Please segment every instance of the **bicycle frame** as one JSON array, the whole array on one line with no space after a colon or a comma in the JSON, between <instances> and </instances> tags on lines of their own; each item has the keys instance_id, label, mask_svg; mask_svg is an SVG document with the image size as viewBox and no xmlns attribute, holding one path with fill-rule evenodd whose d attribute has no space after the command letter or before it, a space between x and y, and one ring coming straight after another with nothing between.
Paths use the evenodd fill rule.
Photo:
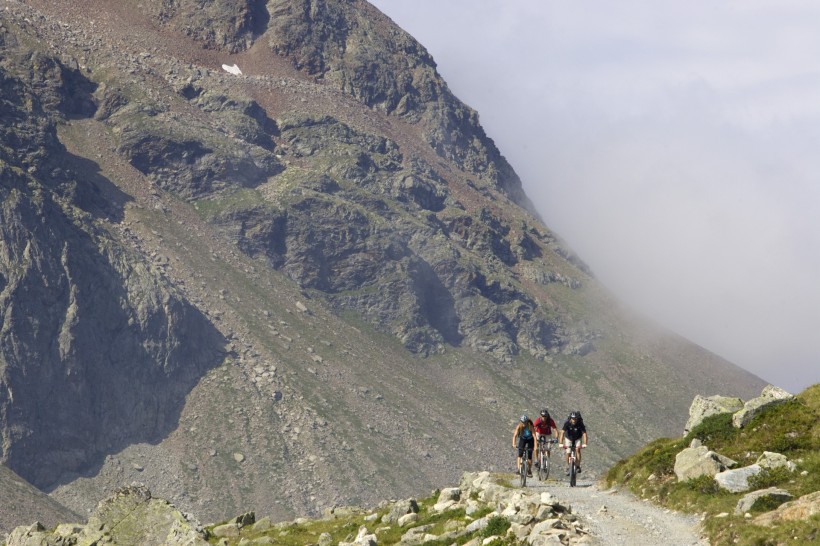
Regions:
<instances>
[{"instance_id":1,"label":"bicycle frame","mask_svg":"<svg viewBox=\"0 0 820 546\"><path fill-rule=\"evenodd\" d=\"M571 443L569 458L570 468L570 486L576 486L577 470L577 450L580 449L580 440L576 440Z\"/></svg>"},{"instance_id":2,"label":"bicycle frame","mask_svg":"<svg viewBox=\"0 0 820 546\"><path fill-rule=\"evenodd\" d=\"M539 437L536 455L536 460L538 463L538 474L539 480L544 481L549 477L550 467L551 446L558 441L553 438L548 439L543 435Z\"/></svg>"}]
</instances>

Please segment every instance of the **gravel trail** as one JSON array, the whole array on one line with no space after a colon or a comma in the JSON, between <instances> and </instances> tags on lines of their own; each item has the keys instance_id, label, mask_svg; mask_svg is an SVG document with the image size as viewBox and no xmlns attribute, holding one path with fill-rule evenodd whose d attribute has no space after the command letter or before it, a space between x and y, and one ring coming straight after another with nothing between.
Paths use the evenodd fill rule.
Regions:
<instances>
[{"instance_id":1,"label":"gravel trail","mask_svg":"<svg viewBox=\"0 0 820 546\"><path fill-rule=\"evenodd\" d=\"M589 531L591 540L588 544L604 546L656 546L708 546L710 542L701 536L698 516L671 511L640 499L628 492L614 489L602 490L595 476L582 475L577 487L571 487L561 468L558 476L551 476L547 482L539 482L537 478L528 481L527 488L547 491L564 504L570 505L573 513L581 520Z\"/></svg>"}]
</instances>

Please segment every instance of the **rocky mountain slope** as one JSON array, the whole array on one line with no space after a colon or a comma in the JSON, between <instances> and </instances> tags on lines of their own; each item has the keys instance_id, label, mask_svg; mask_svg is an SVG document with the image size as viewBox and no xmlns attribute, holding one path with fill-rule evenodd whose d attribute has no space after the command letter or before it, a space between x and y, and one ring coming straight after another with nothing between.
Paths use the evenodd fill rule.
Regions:
<instances>
[{"instance_id":1,"label":"rocky mountain slope","mask_svg":"<svg viewBox=\"0 0 820 546\"><path fill-rule=\"evenodd\" d=\"M49 528L53 528L60 523L73 521L78 522L85 519L68 509L35 488L4 466L0 464L0 490L3 498L0 504L0 544L5 537L5 532L21 524L31 524L38 521Z\"/></svg>"},{"instance_id":2,"label":"rocky mountain slope","mask_svg":"<svg viewBox=\"0 0 820 546\"><path fill-rule=\"evenodd\" d=\"M147 484L154 493L211 521L250 508L280 519L340 504L375 502L386 493L408 495L459 476L463 469L508 466L514 418L547 405L558 417L572 409L582 409L595 447L589 464L608 465L651 438L680 431L678 417L696 393L718 391L744 397L760 390L762 381L679 337L650 328L619 308L582 263L536 216L516 174L478 123L478 114L452 96L424 48L369 4L360 0L187 1L8 0L0 14L0 462L71 509L84 514L112 490L136 480Z\"/></svg>"}]
</instances>

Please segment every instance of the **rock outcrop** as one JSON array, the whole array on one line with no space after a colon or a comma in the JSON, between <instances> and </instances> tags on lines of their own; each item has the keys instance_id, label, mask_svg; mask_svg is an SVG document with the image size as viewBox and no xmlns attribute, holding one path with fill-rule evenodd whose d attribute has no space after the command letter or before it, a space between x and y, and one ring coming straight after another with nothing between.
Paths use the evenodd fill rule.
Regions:
<instances>
[{"instance_id":1,"label":"rock outcrop","mask_svg":"<svg viewBox=\"0 0 820 546\"><path fill-rule=\"evenodd\" d=\"M713 415L729 413L733 414L743 408L744 404L740 398L717 395L708 397L697 395L692 402L689 411L689 418L684 428L684 435L692 430L706 418Z\"/></svg>"},{"instance_id":2,"label":"rock outcrop","mask_svg":"<svg viewBox=\"0 0 820 546\"><path fill-rule=\"evenodd\" d=\"M464 473L459 487L443 489L427 517L434 517L437 522L447 521L446 525L418 522L418 506L415 499L382 502L376 511L350 507L326 512L324 528L328 528L333 520L364 516L364 522L349 539L335 542L341 546L374 546L379 544L379 535L397 526L402 529L399 543L407 546L437 541L467 540L466 544L477 546L489 542L491 537L520 540L532 545L560 544L567 545L587 543L589 533L569 506L563 505L548 493L507 487L488 472ZM247 514L206 530L191 516L182 513L169 503L155 498L144 486L134 485L119 490L101 502L86 524L61 524L49 532L39 523L15 528L8 537L7 546L32 546L74 544L138 544L142 546L206 546L209 536L226 542L252 545L275 544L275 538L289 534L289 529L297 525L309 525L312 521L305 518L272 524L266 519L256 521L254 516ZM330 534L326 532L319 536L319 543L328 546L334 543ZM415 515L416 519L401 519L408 515ZM393 517L406 511L403 517Z\"/></svg>"},{"instance_id":3,"label":"rock outcrop","mask_svg":"<svg viewBox=\"0 0 820 546\"><path fill-rule=\"evenodd\" d=\"M760 474L763 470L760 465L755 464L735 469L725 470L715 474L714 479L722 489L734 493L744 492L751 489L750 479Z\"/></svg>"},{"instance_id":4,"label":"rock outcrop","mask_svg":"<svg viewBox=\"0 0 820 546\"><path fill-rule=\"evenodd\" d=\"M743 496L739 501L734 511L735 515L742 515L750 512L755 509L758 505L762 505L766 507L773 505L779 505L793 498L791 494L784 490L774 487L758 490Z\"/></svg>"},{"instance_id":5,"label":"rock outcrop","mask_svg":"<svg viewBox=\"0 0 820 546\"><path fill-rule=\"evenodd\" d=\"M11 532L6 542L7 546L31 546L73 544L102 544L184 546L206 546L208 534L198 522L183 514L167 501L154 498L144 486L135 485L123 488L102 501L86 523L62 524L49 532L39 523L17 528Z\"/></svg>"},{"instance_id":6,"label":"rock outcrop","mask_svg":"<svg viewBox=\"0 0 820 546\"><path fill-rule=\"evenodd\" d=\"M820 490L800 497L797 499L783 503L774 510L766 512L755 517L753 521L756 525L771 526L779 523L791 521L804 521L820 513Z\"/></svg>"},{"instance_id":7,"label":"rock outcrop","mask_svg":"<svg viewBox=\"0 0 820 546\"><path fill-rule=\"evenodd\" d=\"M752 399L745 402L743 408L733 414L732 423L737 428L742 428L746 425L765 408L775 404L779 404L785 402L794 398L794 396L781 388L769 385L762 390L760 396Z\"/></svg>"},{"instance_id":8,"label":"rock outcrop","mask_svg":"<svg viewBox=\"0 0 820 546\"><path fill-rule=\"evenodd\" d=\"M736 464L736 462L711 450L706 446L702 445L699 441L695 440L691 446L681 451L676 455L674 467L674 471L678 481L685 481L707 475L713 476Z\"/></svg>"},{"instance_id":9,"label":"rock outcrop","mask_svg":"<svg viewBox=\"0 0 820 546\"><path fill-rule=\"evenodd\" d=\"M222 363L224 340L199 310L192 306L146 257L138 254L100 226L99 220L115 221L122 216L122 195L101 179L90 183L81 172L83 161L71 155L58 140L57 125L66 119L93 115L92 83L78 70L52 57L35 54L27 71L18 70L20 59L32 55L5 28L0 45L0 94L4 99L0 118L0 346L0 460L36 486L52 485L63 472L87 471L111 449L120 449L134 441L155 441L172 430L186 394L206 371Z\"/></svg>"}]
</instances>

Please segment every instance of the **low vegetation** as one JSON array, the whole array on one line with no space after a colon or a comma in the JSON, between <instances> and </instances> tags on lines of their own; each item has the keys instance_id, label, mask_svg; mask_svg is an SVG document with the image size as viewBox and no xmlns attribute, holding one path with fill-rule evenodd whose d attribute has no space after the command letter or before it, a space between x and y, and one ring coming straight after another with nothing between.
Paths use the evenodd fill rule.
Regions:
<instances>
[{"instance_id":1,"label":"low vegetation","mask_svg":"<svg viewBox=\"0 0 820 546\"><path fill-rule=\"evenodd\" d=\"M268 526L265 521L243 528L240 537L217 537L214 532L220 525L207 527L210 534L209 543L232 546L236 544L270 544L300 546L306 544L328 544L351 543L355 540L360 529L364 526L377 534L379 544L397 544L410 529L423 529L422 534L443 535L449 531L464 529L468 523L487 515L491 509L485 506L468 516L463 508L441 512L434 511L433 507L440 491L434 491L431 496L418 500L418 519L409 525L401 526L395 523L382 523L382 518L390 513L393 504L385 502L371 511L358 508L342 508L320 519L299 519ZM455 538L445 538L425 542L425 546L440 546L461 545L479 539L506 536L511 521L499 515L489 518L486 526ZM518 543L511 536L503 540L499 538L492 543L497 546Z\"/></svg>"},{"instance_id":2,"label":"low vegetation","mask_svg":"<svg viewBox=\"0 0 820 546\"><path fill-rule=\"evenodd\" d=\"M608 486L619 485L627 487L636 494L672 509L703 515L705 531L713 545L736 544L773 545L786 543L813 543L820 538L820 515L815 515L803 521L782 523L769 527L756 526L750 516L733 514L738 502L746 493L730 493L720 488L712 477L707 476L678 483L674 472L675 456L697 438L712 450L738 462L738 467L753 464L764 451L781 453L797 465L796 470L776 469L767 470L750 480L753 490L774 487L787 491L795 498L820 490L820 383L811 387L787 403L771 406L741 430L733 427L730 413L709 417L684 437L675 439L664 438L652 442L629 458L620 461L607 472L605 479ZM776 508L776 502L754 504L751 516Z\"/></svg>"}]
</instances>

